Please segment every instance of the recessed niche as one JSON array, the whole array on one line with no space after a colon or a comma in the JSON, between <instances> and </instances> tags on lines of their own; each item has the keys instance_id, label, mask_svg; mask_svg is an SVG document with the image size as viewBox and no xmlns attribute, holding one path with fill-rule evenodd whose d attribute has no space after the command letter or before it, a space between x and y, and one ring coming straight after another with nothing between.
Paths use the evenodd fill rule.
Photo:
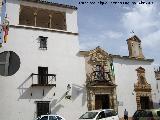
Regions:
<instances>
[{"instance_id":1,"label":"recessed niche","mask_svg":"<svg viewBox=\"0 0 160 120\"><path fill-rule=\"evenodd\" d=\"M20 58L19 57L15 52L11 51L5 51L1 53L0 54L0 75L5 76L10 76L14 74L19 70L20 66Z\"/></svg>"}]
</instances>

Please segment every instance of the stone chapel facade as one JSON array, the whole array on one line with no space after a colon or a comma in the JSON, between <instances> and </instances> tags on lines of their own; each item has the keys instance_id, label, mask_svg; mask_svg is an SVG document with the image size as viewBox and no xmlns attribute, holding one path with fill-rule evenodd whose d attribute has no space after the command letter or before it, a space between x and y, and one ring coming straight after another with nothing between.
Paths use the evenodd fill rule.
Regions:
<instances>
[{"instance_id":1,"label":"stone chapel facade","mask_svg":"<svg viewBox=\"0 0 160 120\"><path fill-rule=\"evenodd\" d=\"M109 108L117 110L121 119L123 116L123 112L126 108L129 112L129 117L133 117L132 116L136 110L156 108L159 107L159 103L160 97L158 91L160 90L156 86L156 81L154 71L152 64L154 60L152 59L146 59L143 54L141 44L141 40L135 35L127 39L128 48L129 52L129 56L112 55L103 50L102 48L98 47L93 50L87 51L82 51L79 53L85 57L86 75L86 83L88 107L89 110L100 109L104 109Z\"/></svg>"}]
</instances>

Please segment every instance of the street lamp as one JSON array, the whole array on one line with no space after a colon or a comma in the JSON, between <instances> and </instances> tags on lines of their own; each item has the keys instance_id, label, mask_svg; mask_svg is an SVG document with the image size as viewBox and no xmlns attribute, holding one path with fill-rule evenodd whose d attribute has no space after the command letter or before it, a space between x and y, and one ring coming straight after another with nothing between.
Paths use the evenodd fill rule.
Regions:
<instances>
[{"instance_id":1,"label":"street lamp","mask_svg":"<svg viewBox=\"0 0 160 120\"><path fill-rule=\"evenodd\" d=\"M65 98L67 99L71 99L71 85L69 83L67 86L67 90Z\"/></svg>"}]
</instances>

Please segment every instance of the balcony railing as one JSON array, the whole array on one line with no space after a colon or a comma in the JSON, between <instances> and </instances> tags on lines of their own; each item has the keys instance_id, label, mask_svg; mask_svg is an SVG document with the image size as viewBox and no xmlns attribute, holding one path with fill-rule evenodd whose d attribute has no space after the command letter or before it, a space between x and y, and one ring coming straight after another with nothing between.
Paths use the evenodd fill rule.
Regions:
<instances>
[{"instance_id":1,"label":"balcony railing","mask_svg":"<svg viewBox=\"0 0 160 120\"><path fill-rule=\"evenodd\" d=\"M31 77L32 75L32 86L52 86L56 87L55 80L56 82L56 75L54 74L38 74L32 73Z\"/></svg>"}]
</instances>

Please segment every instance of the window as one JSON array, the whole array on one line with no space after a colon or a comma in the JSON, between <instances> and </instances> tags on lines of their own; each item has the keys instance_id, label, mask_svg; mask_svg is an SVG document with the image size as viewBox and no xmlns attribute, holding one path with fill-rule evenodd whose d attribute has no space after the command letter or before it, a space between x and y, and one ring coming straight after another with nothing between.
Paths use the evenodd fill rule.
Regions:
<instances>
[{"instance_id":1,"label":"window","mask_svg":"<svg viewBox=\"0 0 160 120\"><path fill-rule=\"evenodd\" d=\"M20 58L19 57L15 52L11 51L5 51L1 53L0 54L0 75L5 76L10 76L14 74L19 70L20 66Z\"/></svg>"},{"instance_id":2,"label":"window","mask_svg":"<svg viewBox=\"0 0 160 120\"><path fill-rule=\"evenodd\" d=\"M160 111L157 111L157 114L160 118Z\"/></svg>"},{"instance_id":3,"label":"window","mask_svg":"<svg viewBox=\"0 0 160 120\"><path fill-rule=\"evenodd\" d=\"M99 113L98 118L99 119L105 118L105 113L103 111Z\"/></svg>"},{"instance_id":4,"label":"window","mask_svg":"<svg viewBox=\"0 0 160 120\"><path fill-rule=\"evenodd\" d=\"M86 113L82 115L79 119L91 119L95 118L95 116L99 113L97 112L86 112Z\"/></svg>"},{"instance_id":5,"label":"window","mask_svg":"<svg viewBox=\"0 0 160 120\"><path fill-rule=\"evenodd\" d=\"M97 80L105 80L105 71L104 66L100 65L96 65L96 74Z\"/></svg>"},{"instance_id":6,"label":"window","mask_svg":"<svg viewBox=\"0 0 160 120\"><path fill-rule=\"evenodd\" d=\"M56 120L58 119L54 116L49 116L49 120Z\"/></svg>"},{"instance_id":7,"label":"window","mask_svg":"<svg viewBox=\"0 0 160 120\"><path fill-rule=\"evenodd\" d=\"M47 77L48 73L48 67L38 67L38 84L43 85L49 84L48 83L48 75Z\"/></svg>"},{"instance_id":8,"label":"window","mask_svg":"<svg viewBox=\"0 0 160 120\"><path fill-rule=\"evenodd\" d=\"M139 44L139 48L141 48L141 44L139 42L138 46Z\"/></svg>"},{"instance_id":9,"label":"window","mask_svg":"<svg viewBox=\"0 0 160 120\"><path fill-rule=\"evenodd\" d=\"M57 119L58 120L63 120L61 117L57 116L56 115Z\"/></svg>"},{"instance_id":10,"label":"window","mask_svg":"<svg viewBox=\"0 0 160 120\"><path fill-rule=\"evenodd\" d=\"M48 120L48 116L45 116L40 119L41 120Z\"/></svg>"},{"instance_id":11,"label":"window","mask_svg":"<svg viewBox=\"0 0 160 120\"><path fill-rule=\"evenodd\" d=\"M39 27L53 29L66 30L66 13L61 11L57 11L45 9L33 7L21 5L20 7L19 22L20 25L34 26Z\"/></svg>"},{"instance_id":12,"label":"window","mask_svg":"<svg viewBox=\"0 0 160 120\"><path fill-rule=\"evenodd\" d=\"M21 4L20 8L19 21L20 26L21 25L34 26L35 26L35 18L34 14L35 12L35 8L34 8L27 6L22 6Z\"/></svg>"},{"instance_id":13,"label":"window","mask_svg":"<svg viewBox=\"0 0 160 120\"><path fill-rule=\"evenodd\" d=\"M131 42L131 46L134 46L134 44L135 43Z\"/></svg>"},{"instance_id":14,"label":"window","mask_svg":"<svg viewBox=\"0 0 160 120\"><path fill-rule=\"evenodd\" d=\"M106 117L112 117L113 115L114 114L110 111L109 110L106 114Z\"/></svg>"},{"instance_id":15,"label":"window","mask_svg":"<svg viewBox=\"0 0 160 120\"><path fill-rule=\"evenodd\" d=\"M50 113L49 106L49 102L47 101L38 101L37 104L37 115L38 117L42 115L45 115L49 114ZM40 120L47 120L46 117L46 115L45 118L43 119Z\"/></svg>"},{"instance_id":16,"label":"window","mask_svg":"<svg viewBox=\"0 0 160 120\"><path fill-rule=\"evenodd\" d=\"M39 36L40 42L40 47L38 48L43 49L47 49L47 39L48 37Z\"/></svg>"},{"instance_id":17,"label":"window","mask_svg":"<svg viewBox=\"0 0 160 120\"><path fill-rule=\"evenodd\" d=\"M111 111L113 116L116 116L117 114L117 112L115 111Z\"/></svg>"}]
</instances>

